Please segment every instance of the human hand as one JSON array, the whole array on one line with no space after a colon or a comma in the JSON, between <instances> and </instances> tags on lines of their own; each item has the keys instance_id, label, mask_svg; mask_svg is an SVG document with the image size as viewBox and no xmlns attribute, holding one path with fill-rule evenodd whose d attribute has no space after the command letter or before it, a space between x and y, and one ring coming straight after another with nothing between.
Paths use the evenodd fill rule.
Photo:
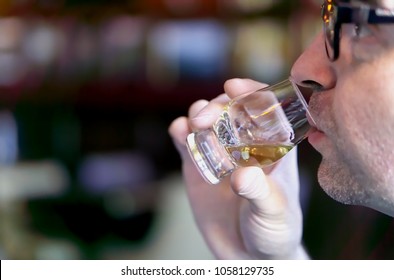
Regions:
<instances>
[{"instance_id":1,"label":"human hand","mask_svg":"<svg viewBox=\"0 0 394 280\"><path fill-rule=\"evenodd\" d=\"M181 117L173 121L169 129L170 134L182 158L182 169L188 196L196 222L208 245L216 257L220 259L279 259L304 258L308 257L301 245L302 229L302 215L299 203L299 184L296 152L295 148L291 151L277 164L263 170L257 167L244 167L236 170L218 184L213 186L205 182L196 168L189 155L186 146L186 137L190 132L206 129L212 126L220 114L224 105L231 99L241 94L261 88L263 85L254 81L245 79L233 79L226 82L224 86L226 94L221 95L211 101L199 100L190 107L188 117Z\"/></svg>"}]
</instances>

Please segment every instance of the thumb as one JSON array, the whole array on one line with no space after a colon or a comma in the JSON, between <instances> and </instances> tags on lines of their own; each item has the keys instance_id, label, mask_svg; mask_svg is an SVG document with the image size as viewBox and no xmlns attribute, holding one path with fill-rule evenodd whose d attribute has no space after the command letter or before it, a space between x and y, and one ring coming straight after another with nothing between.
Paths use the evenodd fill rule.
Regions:
<instances>
[{"instance_id":1,"label":"thumb","mask_svg":"<svg viewBox=\"0 0 394 280\"><path fill-rule=\"evenodd\" d=\"M283 198L276 189L273 183L264 173L261 168L255 167L244 167L246 168L241 168L234 171L231 177L231 185L234 192L238 195L244 198L250 202L252 210L258 215L264 214L265 215L273 215L280 214L284 208Z\"/></svg>"}]
</instances>

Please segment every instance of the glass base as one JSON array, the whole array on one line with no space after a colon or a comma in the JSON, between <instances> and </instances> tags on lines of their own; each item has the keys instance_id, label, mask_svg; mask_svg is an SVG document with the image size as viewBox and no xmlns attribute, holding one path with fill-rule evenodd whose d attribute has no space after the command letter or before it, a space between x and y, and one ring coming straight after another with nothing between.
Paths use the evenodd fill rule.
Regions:
<instances>
[{"instance_id":1,"label":"glass base","mask_svg":"<svg viewBox=\"0 0 394 280\"><path fill-rule=\"evenodd\" d=\"M209 129L204 131L189 134L187 138L187 145L190 155L202 176L208 183L213 184L219 183L221 179L230 173L235 169L235 165L230 159L226 151L219 142L213 130Z\"/></svg>"}]
</instances>

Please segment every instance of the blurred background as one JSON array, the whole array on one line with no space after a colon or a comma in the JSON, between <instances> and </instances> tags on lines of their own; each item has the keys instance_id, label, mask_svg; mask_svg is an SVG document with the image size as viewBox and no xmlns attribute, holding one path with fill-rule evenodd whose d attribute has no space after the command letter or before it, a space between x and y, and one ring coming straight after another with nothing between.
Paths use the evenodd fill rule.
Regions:
<instances>
[{"instance_id":1,"label":"blurred background","mask_svg":"<svg viewBox=\"0 0 394 280\"><path fill-rule=\"evenodd\" d=\"M181 162L166 130L173 119L186 113L190 103L201 98L210 99L221 93L224 80L235 77L246 77L270 83L286 78L293 62L321 27L320 16L320 1L309 0L38 0L0 0L0 258L6 259L213 259L197 230L187 202L180 175ZM359 207L345 207L329 199L317 185L315 175L320 157L304 142L299 149L302 186L301 195L305 217L305 243L314 258L367 258L390 226L389 218Z\"/></svg>"}]
</instances>

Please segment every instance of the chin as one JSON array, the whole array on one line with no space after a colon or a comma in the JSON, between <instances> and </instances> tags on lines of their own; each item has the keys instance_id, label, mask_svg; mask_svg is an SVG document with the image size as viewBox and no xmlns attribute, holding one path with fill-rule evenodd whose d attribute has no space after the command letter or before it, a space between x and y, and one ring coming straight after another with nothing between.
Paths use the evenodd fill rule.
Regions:
<instances>
[{"instance_id":1,"label":"chin","mask_svg":"<svg viewBox=\"0 0 394 280\"><path fill-rule=\"evenodd\" d=\"M346 166L342 166L323 159L323 160L319 167L318 174L318 179L319 183L322 188L330 197L339 202L344 204L355 205L364 205L370 200L369 197L360 184L356 177L349 170Z\"/></svg>"}]
</instances>

